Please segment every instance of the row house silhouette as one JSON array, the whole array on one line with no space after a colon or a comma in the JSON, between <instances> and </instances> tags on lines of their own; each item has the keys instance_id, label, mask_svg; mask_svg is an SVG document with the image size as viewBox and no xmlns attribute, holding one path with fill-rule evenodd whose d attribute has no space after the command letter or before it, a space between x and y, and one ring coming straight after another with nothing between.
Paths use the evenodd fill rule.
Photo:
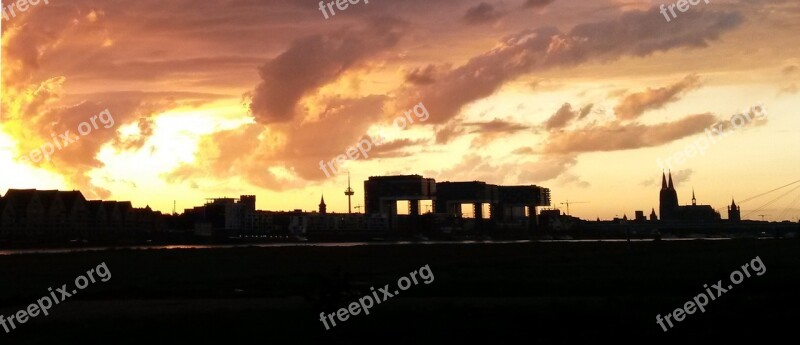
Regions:
<instances>
[{"instance_id":1,"label":"row house silhouette","mask_svg":"<svg viewBox=\"0 0 800 345\"><path fill-rule=\"evenodd\" d=\"M4 196L0 196L0 239L51 240L80 239L112 239L130 237L140 234L149 234L159 230L161 222L161 213L152 211L149 206L143 209L135 208L127 201L87 201L80 191L39 190L33 189L10 189Z\"/></svg>"}]
</instances>

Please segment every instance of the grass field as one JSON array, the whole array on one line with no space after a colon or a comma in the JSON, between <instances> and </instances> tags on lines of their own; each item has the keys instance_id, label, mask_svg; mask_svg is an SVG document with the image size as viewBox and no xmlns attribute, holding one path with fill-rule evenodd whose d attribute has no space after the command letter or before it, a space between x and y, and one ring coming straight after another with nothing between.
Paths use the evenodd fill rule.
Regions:
<instances>
[{"instance_id":1,"label":"grass field","mask_svg":"<svg viewBox=\"0 0 800 345\"><path fill-rule=\"evenodd\" d=\"M0 257L0 312L7 317L48 294L48 287L72 286L74 278L105 261L113 276L107 283L94 283L65 302L52 308L48 317L40 315L6 335L0 330L0 341L9 344L75 343L85 344L206 343L241 344L288 343L409 343L432 344L465 343L597 344L618 343L719 343L723 341L771 343L768 339L793 333L798 324L798 289L800 285L800 240L734 240L624 243L566 243L470 244L334 247L251 248L187 250L124 250L63 254L16 255ZM430 285L417 285L372 309L370 315L359 314L327 331L319 320L319 312L331 313L369 293L369 287L396 286L397 279L427 264L436 278ZM655 314L668 314L720 279L727 284L730 273L759 255L767 269L763 276L752 276L706 307L706 312L690 315L666 333L655 323Z\"/></svg>"}]
</instances>

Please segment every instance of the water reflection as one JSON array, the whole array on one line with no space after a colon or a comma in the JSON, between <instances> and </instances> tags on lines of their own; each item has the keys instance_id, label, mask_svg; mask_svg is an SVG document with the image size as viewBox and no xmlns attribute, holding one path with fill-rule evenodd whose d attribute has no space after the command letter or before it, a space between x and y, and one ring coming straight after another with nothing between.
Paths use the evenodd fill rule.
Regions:
<instances>
[{"instance_id":1,"label":"water reflection","mask_svg":"<svg viewBox=\"0 0 800 345\"><path fill-rule=\"evenodd\" d=\"M368 246L403 245L416 245L457 244L466 245L499 244L528 243L536 242L547 243L614 242L626 242L626 239L575 239L573 240L509 240L505 241L491 240L477 241L473 240L455 241L406 241L384 242L348 242L314 243L305 242L291 243L244 244L200 245L167 245L145 246L107 246L72 248L17 249L0 250L0 255L45 254L72 253L112 250L170 250L193 249L211 249L244 248L250 247L259 248L288 247L345 247ZM661 241L687 241L704 240L708 241L727 240L731 238L668 238ZM630 242L652 242L654 239L631 239Z\"/></svg>"}]
</instances>

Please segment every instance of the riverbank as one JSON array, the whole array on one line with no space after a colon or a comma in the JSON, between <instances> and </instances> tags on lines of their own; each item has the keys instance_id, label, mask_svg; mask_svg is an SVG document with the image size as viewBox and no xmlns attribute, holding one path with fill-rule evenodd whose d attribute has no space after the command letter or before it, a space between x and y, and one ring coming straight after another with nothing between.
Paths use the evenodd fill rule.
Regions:
<instances>
[{"instance_id":1,"label":"riverbank","mask_svg":"<svg viewBox=\"0 0 800 345\"><path fill-rule=\"evenodd\" d=\"M0 256L0 313L8 314L47 292L48 287L59 286L103 261L114 275L106 284L92 286L51 311L51 315L31 321L5 337L12 343L64 342L129 344L174 342L202 344L213 343L408 343L496 342L513 340L544 344L571 343L645 342L649 343L741 341L789 332L796 323L800 277L800 240L731 240L719 241L599 242L544 242L467 245L461 244L415 244L395 246L358 246L132 250ZM655 323L655 315L671 309L696 294L703 285L714 283L758 255L768 269L764 276L748 280L710 306L708 310L666 333ZM373 309L369 316L363 316L327 332L318 320L320 312L333 312L368 291L370 286L380 287L427 263L437 278L429 285L416 287Z\"/></svg>"},{"instance_id":2,"label":"riverbank","mask_svg":"<svg viewBox=\"0 0 800 345\"><path fill-rule=\"evenodd\" d=\"M492 243L545 242L552 241L576 242L603 241L661 241L744 239L793 239L798 237L796 232L762 232L752 231L728 234L693 232L660 234L644 233L614 233L610 234L596 233L591 234L575 233L506 236L500 235L458 235L420 236L384 235L361 236L344 234L323 236L284 236L274 235L223 237L162 236L151 239L105 240L78 240L45 242L39 241L0 241L0 255L35 253L54 253L119 249L139 249L180 248L189 249L216 248L292 246L335 246L339 244L378 245L407 244Z\"/></svg>"}]
</instances>

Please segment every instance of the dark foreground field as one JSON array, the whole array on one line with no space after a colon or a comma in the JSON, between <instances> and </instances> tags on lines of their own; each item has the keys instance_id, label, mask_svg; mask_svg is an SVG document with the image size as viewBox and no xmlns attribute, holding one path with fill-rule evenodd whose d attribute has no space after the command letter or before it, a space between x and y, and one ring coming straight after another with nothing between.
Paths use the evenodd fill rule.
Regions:
<instances>
[{"instance_id":1,"label":"dark foreground field","mask_svg":"<svg viewBox=\"0 0 800 345\"><path fill-rule=\"evenodd\" d=\"M113 276L108 282L92 284L72 298L5 335L0 327L0 341L4 344L186 344L405 343L426 344L475 343L577 344L664 343L797 343L800 277L800 240L743 240L640 243L557 243L217 249L213 250L125 250L85 253L0 256L0 313L7 316L48 294L47 287L72 286L75 277L105 261ZM370 315L358 314L327 332L319 319L319 312L333 312L369 292L369 287L395 286L397 279L427 264L436 278L431 284L414 286L371 310ZM764 275L749 278L706 307L707 312L690 315L666 333L655 323L655 315L669 313L720 279L727 285L730 273L759 255L767 269ZM347 289L336 287L344 280Z\"/></svg>"}]
</instances>

